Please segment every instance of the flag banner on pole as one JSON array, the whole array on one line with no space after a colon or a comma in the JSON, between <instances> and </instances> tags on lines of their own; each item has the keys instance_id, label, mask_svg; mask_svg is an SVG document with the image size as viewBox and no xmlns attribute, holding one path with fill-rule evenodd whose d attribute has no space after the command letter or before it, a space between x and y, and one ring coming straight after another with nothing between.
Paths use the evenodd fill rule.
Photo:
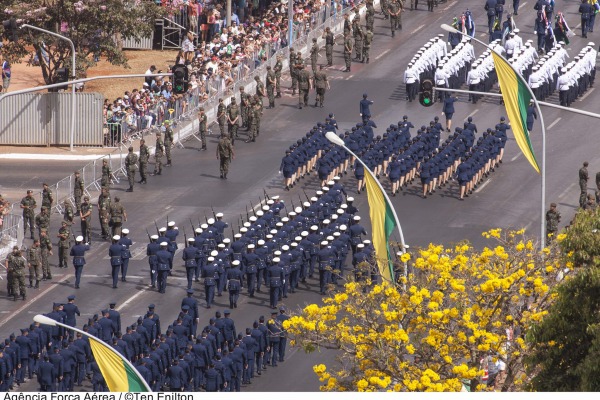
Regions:
<instances>
[{"instance_id":1,"label":"flag banner on pole","mask_svg":"<svg viewBox=\"0 0 600 400\"><path fill-rule=\"evenodd\" d=\"M116 352L108 348L97 340L90 338L89 342L95 359L105 380L110 392L147 392L146 387L139 376L132 369Z\"/></svg>"},{"instance_id":2,"label":"flag banner on pole","mask_svg":"<svg viewBox=\"0 0 600 400\"><path fill-rule=\"evenodd\" d=\"M365 171L365 177L372 229L372 242L375 250L378 267L381 278L390 282L394 282L394 277L393 266L389 252L389 239L393 231L396 227L396 223L391 205L387 202L383 192L370 171Z\"/></svg>"},{"instance_id":3,"label":"flag banner on pole","mask_svg":"<svg viewBox=\"0 0 600 400\"><path fill-rule=\"evenodd\" d=\"M530 139L526 124L527 112L527 108L531 99L531 96L525 82L520 79L509 64L492 51L496 70L508 118L517 143L523 154L537 172L540 173L540 168L536 159Z\"/></svg>"}]
</instances>

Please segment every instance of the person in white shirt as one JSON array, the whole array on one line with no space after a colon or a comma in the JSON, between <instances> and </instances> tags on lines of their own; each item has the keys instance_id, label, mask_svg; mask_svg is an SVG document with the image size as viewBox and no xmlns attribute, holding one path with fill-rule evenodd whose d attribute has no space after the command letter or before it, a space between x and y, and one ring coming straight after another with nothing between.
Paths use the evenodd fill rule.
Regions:
<instances>
[{"instance_id":1,"label":"person in white shirt","mask_svg":"<svg viewBox=\"0 0 600 400\"><path fill-rule=\"evenodd\" d=\"M409 63L407 68L404 74L404 81L406 89L406 98L411 102L416 98L417 88L419 77L417 73L413 67L413 63Z\"/></svg>"}]
</instances>

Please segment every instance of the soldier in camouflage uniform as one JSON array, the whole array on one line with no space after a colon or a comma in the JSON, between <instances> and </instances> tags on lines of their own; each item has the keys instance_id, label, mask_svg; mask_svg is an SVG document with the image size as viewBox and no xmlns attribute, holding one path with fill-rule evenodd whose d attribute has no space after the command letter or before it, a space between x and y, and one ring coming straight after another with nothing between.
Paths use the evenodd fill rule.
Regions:
<instances>
[{"instance_id":1,"label":"soldier in camouflage uniform","mask_svg":"<svg viewBox=\"0 0 600 400\"><path fill-rule=\"evenodd\" d=\"M112 229L111 238L118 234L120 237L121 233L122 223L127 221L127 216L126 211L124 207L120 202L120 197L115 197L114 201L110 207L110 225Z\"/></svg>"},{"instance_id":2,"label":"soldier in camouflage uniform","mask_svg":"<svg viewBox=\"0 0 600 400\"><path fill-rule=\"evenodd\" d=\"M256 122L257 129L256 132L256 136L259 136L260 134L261 121L263 113L263 99L257 95L254 95L253 100L253 104L258 106L259 113Z\"/></svg>"},{"instance_id":3,"label":"soldier in camouflage uniform","mask_svg":"<svg viewBox=\"0 0 600 400\"><path fill-rule=\"evenodd\" d=\"M74 213L73 208L71 204L68 200L64 200L63 205L63 219L71 224L73 223L74 217Z\"/></svg>"},{"instance_id":4,"label":"soldier in camouflage uniform","mask_svg":"<svg viewBox=\"0 0 600 400\"><path fill-rule=\"evenodd\" d=\"M128 150L128 154L125 160L125 166L128 179L129 187L125 192L133 192L133 188L135 181L135 175L136 167L138 160L138 156L132 151L134 150L131 145Z\"/></svg>"},{"instance_id":5,"label":"soldier in camouflage uniform","mask_svg":"<svg viewBox=\"0 0 600 400\"><path fill-rule=\"evenodd\" d=\"M73 193L74 201L76 209L76 213L78 216L80 212L81 200L82 196L83 196L85 186L83 180L80 176L80 172L79 171L75 171L74 176L75 176L73 189Z\"/></svg>"},{"instance_id":6,"label":"soldier in camouflage uniform","mask_svg":"<svg viewBox=\"0 0 600 400\"><path fill-rule=\"evenodd\" d=\"M41 229L44 229L49 230L50 220L50 218L48 210L49 209L44 206L43 206L40 213L35 217L35 222L38 229L38 234L41 235Z\"/></svg>"},{"instance_id":7,"label":"soldier in camouflage uniform","mask_svg":"<svg viewBox=\"0 0 600 400\"><path fill-rule=\"evenodd\" d=\"M249 105L250 107L249 100L249 96L245 91L244 87L240 87L240 104L241 110L242 128L248 129L249 127Z\"/></svg>"},{"instance_id":8,"label":"soldier in camouflage uniform","mask_svg":"<svg viewBox=\"0 0 600 400\"><path fill-rule=\"evenodd\" d=\"M269 106L266 108L271 109L275 107L275 92L276 78L274 70L273 72L270 66L267 66L266 85L267 94L269 102Z\"/></svg>"},{"instance_id":9,"label":"soldier in camouflage uniform","mask_svg":"<svg viewBox=\"0 0 600 400\"><path fill-rule=\"evenodd\" d=\"M292 95L295 95L295 93L297 86L296 65L296 54L293 48L290 48L289 57L289 63L290 75L292 83L291 82Z\"/></svg>"},{"instance_id":10,"label":"soldier in camouflage uniform","mask_svg":"<svg viewBox=\"0 0 600 400\"><path fill-rule=\"evenodd\" d=\"M42 264L41 257L41 252L40 241L36 239L33 244L28 251L29 273L29 288L39 288L40 274L40 268ZM35 277L35 287L33 283Z\"/></svg>"},{"instance_id":11,"label":"soldier in camouflage uniform","mask_svg":"<svg viewBox=\"0 0 600 400\"><path fill-rule=\"evenodd\" d=\"M227 124L226 123L226 107L223 102L223 98L219 98L218 102L217 115L217 120L220 130L220 134L223 135L226 133Z\"/></svg>"},{"instance_id":12,"label":"soldier in camouflage uniform","mask_svg":"<svg viewBox=\"0 0 600 400\"><path fill-rule=\"evenodd\" d=\"M91 243L91 223L92 207L90 203L90 199L88 196L84 196L84 201L81 205L81 214L80 212L81 220L81 233L84 238L84 242Z\"/></svg>"},{"instance_id":13,"label":"soldier in camouflage uniform","mask_svg":"<svg viewBox=\"0 0 600 400\"><path fill-rule=\"evenodd\" d=\"M155 159L155 164L154 171L153 175L161 175L162 171L162 159L164 152L163 154L165 147L160 132L157 132L156 136L155 153L154 157Z\"/></svg>"},{"instance_id":14,"label":"soldier in camouflage uniform","mask_svg":"<svg viewBox=\"0 0 600 400\"><path fill-rule=\"evenodd\" d=\"M358 24L354 24L353 27L354 44L355 52L355 60L359 62L362 58L363 44L363 39L364 33L362 27Z\"/></svg>"},{"instance_id":15,"label":"soldier in camouflage uniform","mask_svg":"<svg viewBox=\"0 0 600 400\"><path fill-rule=\"evenodd\" d=\"M174 140L174 134L173 130L171 126L171 121L168 120L164 122L164 123L166 127L165 131L164 144L164 149L167 160L166 166L169 167L172 165L171 150L172 145Z\"/></svg>"},{"instance_id":16,"label":"soldier in camouflage uniform","mask_svg":"<svg viewBox=\"0 0 600 400\"><path fill-rule=\"evenodd\" d=\"M230 162L235 158L233 147L227 135L222 135L219 142L217 146L216 156L220 161L220 179L227 179L228 170Z\"/></svg>"},{"instance_id":17,"label":"soldier in camouflage uniform","mask_svg":"<svg viewBox=\"0 0 600 400\"><path fill-rule=\"evenodd\" d=\"M275 65L273 69L275 74L276 82L276 98L281 98L281 81L280 83L283 65L281 59L282 59L282 55L280 54L278 55L277 56L277 60Z\"/></svg>"},{"instance_id":18,"label":"soldier in camouflage uniform","mask_svg":"<svg viewBox=\"0 0 600 400\"><path fill-rule=\"evenodd\" d=\"M380 7L381 5L381 14L384 15L384 19L388 19L389 15L389 9L388 0L381 0Z\"/></svg>"},{"instance_id":19,"label":"soldier in camouflage uniform","mask_svg":"<svg viewBox=\"0 0 600 400\"><path fill-rule=\"evenodd\" d=\"M302 109L303 105L306 106L308 105L308 94L311 87L310 78L310 73L304 68L302 64L299 64L298 82L299 88L299 108Z\"/></svg>"},{"instance_id":20,"label":"soldier in camouflage uniform","mask_svg":"<svg viewBox=\"0 0 600 400\"><path fill-rule=\"evenodd\" d=\"M49 255L53 255L52 248L52 244L50 239L48 236L47 231L42 230L39 242L40 244L40 253L42 272L42 280L51 280L52 276L49 265Z\"/></svg>"},{"instance_id":21,"label":"soldier in camouflage uniform","mask_svg":"<svg viewBox=\"0 0 600 400\"><path fill-rule=\"evenodd\" d=\"M59 239L58 247L59 245L59 253L58 255L59 259L58 268L67 268L67 261L68 251L70 247L70 239L71 233L67 221L62 221L62 225L57 236Z\"/></svg>"},{"instance_id":22,"label":"soldier in camouflage uniform","mask_svg":"<svg viewBox=\"0 0 600 400\"><path fill-rule=\"evenodd\" d=\"M198 116L199 122L199 133L202 146L201 150L205 150L207 149L206 145L207 143L206 139L207 129L207 117L205 113L204 107L200 107Z\"/></svg>"},{"instance_id":23,"label":"soldier in camouflage uniform","mask_svg":"<svg viewBox=\"0 0 600 400\"><path fill-rule=\"evenodd\" d=\"M374 21L375 11L373 3L373 0L368 0L366 4L366 29L369 30L373 31L374 25Z\"/></svg>"},{"instance_id":24,"label":"soldier in camouflage uniform","mask_svg":"<svg viewBox=\"0 0 600 400\"><path fill-rule=\"evenodd\" d=\"M333 47L335 43L335 39L334 35L331 31L330 27L326 27L325 31L323 36L325 40L325 47L327 62L327 66L332 66L333 64Z\"/></svg>"},{"instance_id":25,"label":"soldier in camouflage uniform","mask_svg":"<svg viewBox=\"0 0 600 400\"><path fill-rule=\"evenodd\" d=\"M231 102L227 108L227 113L228 125L232 146L238 137L238 130L239 126L240 114L239 108L235 97L231 97Z\"/></svg>"},{"instance_id":26,"label":"soldier in camouflage uniform","mask_svg":"<svg viewBox=\"0 0 600 400\"><path fill-rule=\"evenodd\" d=\"M27 228L29 227L31 239L34 239L34 235L35 217L34 211L37 205L35 198L33 196L33 190L27 190L27 194L21 201L20 206L23 210L23 219L24 235L28 234L27 233Z\"/></svg>"},{"instance_id":27,"label":"soldier in camouflage uniform","mask_svg":"<svg viewBox=\"0 0 600 400\"><path fill-rule=\"evenodd\" d=\"M324 101L326 89L329 89L329 84L326 73L321 69L314 74L314 86L316 90L316 96L315 107L319 106L322 108L324 105Z\"/></svg>"},{"instance_id":28,"label":"soldier in camouflage uniform","mask_svg":"<svg viewBox=\"0 0 600 400\"><path fill-rule=\"evenodd\" d=\"M260 120L260 106L257 102L252 105L250 115L250 126L249 137L245 142L247 143L256 141L256 137L258 133L258 128Z\"/></svg>"},{"instance_id":29,"label":"soldier in camouflage uniform","mask_svg":"<svg viewBox=\"0 0 600 400\"><path fill-rule=\"evenodd\" d=\"M11 285L10 293L12 294L14 301L16 301L19 293L24 301L26 298L26 292L24 272L27 260L22 256L18 246L13 246L13 252L6 258L6 269L11 272L10 287Z\"/></svg>"},{"instance_id":30,"label":"soldier in camouflage uniform","mask_svg":"<svg viewBox=\"0 0 600 400\"><path fill-rule=\"evenodd\" d=\"M318 59L319 47L317 43L317 38L313 38L312 41L313 43L310 52L311 66L313 74L317 72L317 65Z\"/></svg>"},{"instance_id":31,"label":"soldier in camouflage uniform","mask_svg":"<svg viewBox=\"0 0 600 400\"><path fill-rule=\"evenodd\" d=\"M110 166L107 159L103 159L102 164L101 187L104 188L110 188L112 173Z\"/></svg>"},{"instance_id":32,"label":"soldier in camouflage uniform","mask_svg":"<svg viewBox=\"0 0 600 400\"><path fill-rule=\"evenodd\" d=\"M368 64L369 62L370 50L373 37L373 33L372 30L367 29L367 30L365 34L363 46L363 53L362 62L366 62Z\"/></svg>"},{"instance_id":33,"label":"soldier in camouflage uniform","mask_svg":"<svg viewBox=\"0 0 600 400\"><path fill-rule=\"evenodd\" d=\"M352 39L350 33L349 33L345 35L344 44L344 57L346 68L343 72L350 72L351 70L351 64L352 50L353 46Z\"/></svg>"},{"instance_id":34,"label":"soldier in camouflage uniform","mask_svg":"<svg viewBox=\"0 0 600 400\"><path fill-rule=\"evenodd\" d=\"M108 190L102 190L102 191L98 199L98 203L97 204L99 219L101 227L101 234L103 239L106 240L109 234L109 213L111 202L110 196Z\"/></svg>"},{"instance_id":35,"label":"soldier in camouflage uniform","mask_svg":"<svg viewBox=\"0 0 600 400\"><path fill-rule=\"evenodd\" d=\"M551 203L550 208L546 213L546 245L549 245L556 236L556 234L558 231L558 225L561 219L561 215L556 209L557 205L555 203Z\"/></svg>"},{"instance_id":36,"label":"soldier in camouflage uniform","mask_svg":"<svg viewBox=\"0 0 600 400\"><path fill-rule=\"evenodd\" d=\"M145 143L145 139L140 139L140 144L139 167L141 180L138 182L141 184L146 184L147 182L146 176L147 172L147 165L149 160L150 154L149 148Z\"/></svg>"},{"instance_id":37,"label":"soldier in camouflage uniform","mask_svg":"<svg viewBox=\"0 0 600 400\"><path fill-rule=\"evenodd\" d=\"M53 202L54 201L52 192L49 188L47 183L43 183L42 200L42 207L46 207L49 211L51 211Z\"/></svg>"}]
</instances>

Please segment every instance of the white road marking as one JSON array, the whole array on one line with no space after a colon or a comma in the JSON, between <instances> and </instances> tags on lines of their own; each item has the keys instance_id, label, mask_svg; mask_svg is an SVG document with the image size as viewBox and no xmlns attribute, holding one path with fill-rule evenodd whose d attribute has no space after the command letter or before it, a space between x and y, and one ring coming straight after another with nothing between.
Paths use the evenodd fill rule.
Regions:
<instances>
[{"instance_id":1,"label":"white road marking","mask_svg":"<svg viewBox=\"0 0 600 400\"><path fill-rule=\"evenodd\" d=\"M411 32L411 35L414 34L424 27L425 27L425 24L420 25L418 28L417 28Z\"/></svg>"},{"instance_id":2,"label":"white road marking","mask_svg":"<svg viewBox=\"0 0 600 400\"><path fill-rule=\"evenodd\" d=\"M355 75L352 75L354 74L350 75L346 78L344 79L348 80L350 79Z\"/></svg>"},{"instance_id":3,"label":"white road marking","mask_svg":"<svg viewBox=\"0 0 600 400\"><path fill-rule=\"evenodd\" d=\"M485 182L477 189L476 188L475 193L479 193L492 179L491 178L489 179Z\"/></svg>"},{"instance_id":4,"label":"white road marking","mask_svg":"<svg viewBox=\"0 0 600 400\"><path fill-rule=\"evenodd\" d=\"M519 158L522 154L520 151L518 154L511 159L511 162L514 161Z\"/></svg>"},{"instance_id":5,"label":"white road marking","mask_svg":"<svg viewBox=\"0 0 600 400\"><path fill-rule=\"evenodd\" d=\"M375 60L378 60L379 59L389 52L390 52L391 49L388 49L386 50L375 58Z\"/></svg>"},{"instance_id":6,"label":"white road marking","mask_svg":"<svg viewBox=\"0 0 600 400\"><path fill-rule=\"evenodd\" d=\"M571 192L571 189L577 184L573 183L567 187L558 197L559 198L560 198L564 197L567 193Z\"/></svg>"},{"instance_id":7,"label":"white road marking","mask_svg":"<svg viewBox=\"0 0 600 400\"><path fill-rule=\"evenodd\" d=\"M546 129L548 129L548 130L555 126L561 119L561 117L559 117L549 125Z\"/></svg>"},{"instance_id":8,"label":"white road marking","mask_svg":"<svg viewBox=\"0 0 600 400\"><path fill-rule=\"evenodd\" d=\"M584 101L587 96L588 98L588 95L596 88L592 88L588 90L586 94L583 95L580 99L580 101Z\"/></svg>"},{"instance_id":9,"label":"white road marking","mask_svg":"<svg viewBox=\"0 0 600 400\"><path fill-rule=\"evenodd\" d=\"M132 296L124 302L119 305L120 306L115 309L118 311L122 309L142 294L148 289L146 288L144 288Z\"/></svg>"},{"instance_id":10,"label":"white road marking","mask_svg":"<svg viewBox=\"0 0 600 400\"><path fill-rule=\"evenodd\" d=\"M17 315L18 315L25 311L31 304L47 294L54 289L61 286L57 284L53 284L43 291L39 293L39 294L28 301L15 311L11 312L9 316L0 323L0 327L4 325ZM69 278L75 276L70 274L63 277L63 278L58 281L54 281L51 283L61 283L65 281Z\"/></svg>"},{"instance_id":11,"label":"white road marking","mask_svg":"<svg viewBox=\"0 0 600 400\"><path fill-rule=\"evenodd\" d=\"M466 121L468 118L469 117L473 116L475 114L480 110L478 109L476 109L468 115L464 120Z\"/></svg>"}]
</instances>

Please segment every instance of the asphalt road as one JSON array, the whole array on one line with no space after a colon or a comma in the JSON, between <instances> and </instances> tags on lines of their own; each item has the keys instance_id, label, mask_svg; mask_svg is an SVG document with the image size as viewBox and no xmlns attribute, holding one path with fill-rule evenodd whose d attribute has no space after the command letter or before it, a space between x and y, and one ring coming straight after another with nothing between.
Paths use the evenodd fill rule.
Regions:
<instances>
[{"instance_id":1,"label":"asphalt road","mask_svg":"<svg viewBox=\"0 0 600 400\"><path fill-rule=\"evenodd\" d=\"M428 39L443 32L438 26L468 8L473 11L481 40L487 41L483 3L475 0L460 0L441 4L433 14L423 10L407 12L403 16L404 30L391 39L388 22L378 15L370 64L353 64L351 73L342 73L343 61L339 45L335 55L335 66L328 70L332 89L326 94L326 108L296 109L297 99L285 94L274 110L266 110L257 143L236 143L236 155L227 182L219 179L218 163L215 157L216 137L210 138L208 152L199 152L199 142L192 139L185 143L186 148L175 150L173 167L164 169L162 176L149 178L149 185L136 185L134 193L125 193L124 182L113 188L112 196L120 196L130 218L126 224L134 242L128 282L112 290L109 276L108 243L95 240L89 253L80 291L74 289L73 271L53 269L53 282L43 282L39 290L30 290L27 302L0 299L0 338L30 324L34 314L48 312L53 301L65 301L69 294L77 294L77 303L84 314L78 321L79 326L113 300L117 302L124 324L129 324L146 311L146 306L154 302L165 327L175 318L186 289L182 263L176 263L174 278L170 276L166 296L148 289L147 263L143 256L147 240L145 229L154 232L154 219L162 227L168 218L191 233L190 217L194 223L211 214L211 207L225 214L225 219L237 231L237 219L249 206L257 204L265 189L271 195L280 194L286 204L304 197L301 186L284 193L278 169L284 150L330 112L335 112L340 128L345 131L359 121L358 102L365 91L375 102L372 111L378 134L406 114L415 126L426 125L437 114L443 119L439 103L429 108L405 101L402 75L409 60ZM451 185L425 200L420 198L416 184L393 199L407 242L412 248L433 242L449 244L465 238L482 247L481 232L493 228L527 228L530 235L538 237L540 221L540 178L521 154L513 139L508 140L503 165L463 203L457 200L458 187ZM546 203L557 202L565 225L574 214L578 203L577 172L584 160L590 161L590 174L600 170L600 161L595 158L599 142L591 130L596 120L566 112L545 108L544 117L547 128L547 164ZM314 364L335 359L335 352L327 351L306 355L300 350L289 349L286 362L254 381L245 391L316 391L319 383L311 369ZM1 160L2 190L41 186L42 180L57 181L71 172L77 163L31 161L23 162ZM496 99L486 99L475 105L464 102L457 103L454 125L472 115L480 132L495 125L504 111ZM269 316L268 297L263 293L252 299L243 295L238 309L232 315L239 330L249 326L261 315ZM293 309L320 299L314 280L286 300L285 304ZM517 21L524 39L533 39L534 0L523 2ZM354 196L364 222L369 223L366 195L356 195L354 178L348 175L343 180L349 193ZM565 16L573 28L578 22L577 1L563 1ZM593 111L598 98L594 88L587 93L584 100L575 102L574 107ZM541 135L538 119L531 138L537 157L541 160ZM589 41L575 37L567 50L572 55ZM317 188L316 177L303 181L303 187L309 194ZM201 325L206 324L214 311L201 309ZM227 308L229 300L224 296L217 299L217 309ZM98 222L94 215L93 226L94 238L98 238ZM52 223L53 236L57 230L59 217L55 216ZM36 390L36 384L27 383L20 390ZM196 285L197 295L202 306L202 288ZM484 51L475 44L476 56ZM319 61L325 62L323 51ZM175 258L180 260L180 249Z\"/></svg>"}]
</instances>

